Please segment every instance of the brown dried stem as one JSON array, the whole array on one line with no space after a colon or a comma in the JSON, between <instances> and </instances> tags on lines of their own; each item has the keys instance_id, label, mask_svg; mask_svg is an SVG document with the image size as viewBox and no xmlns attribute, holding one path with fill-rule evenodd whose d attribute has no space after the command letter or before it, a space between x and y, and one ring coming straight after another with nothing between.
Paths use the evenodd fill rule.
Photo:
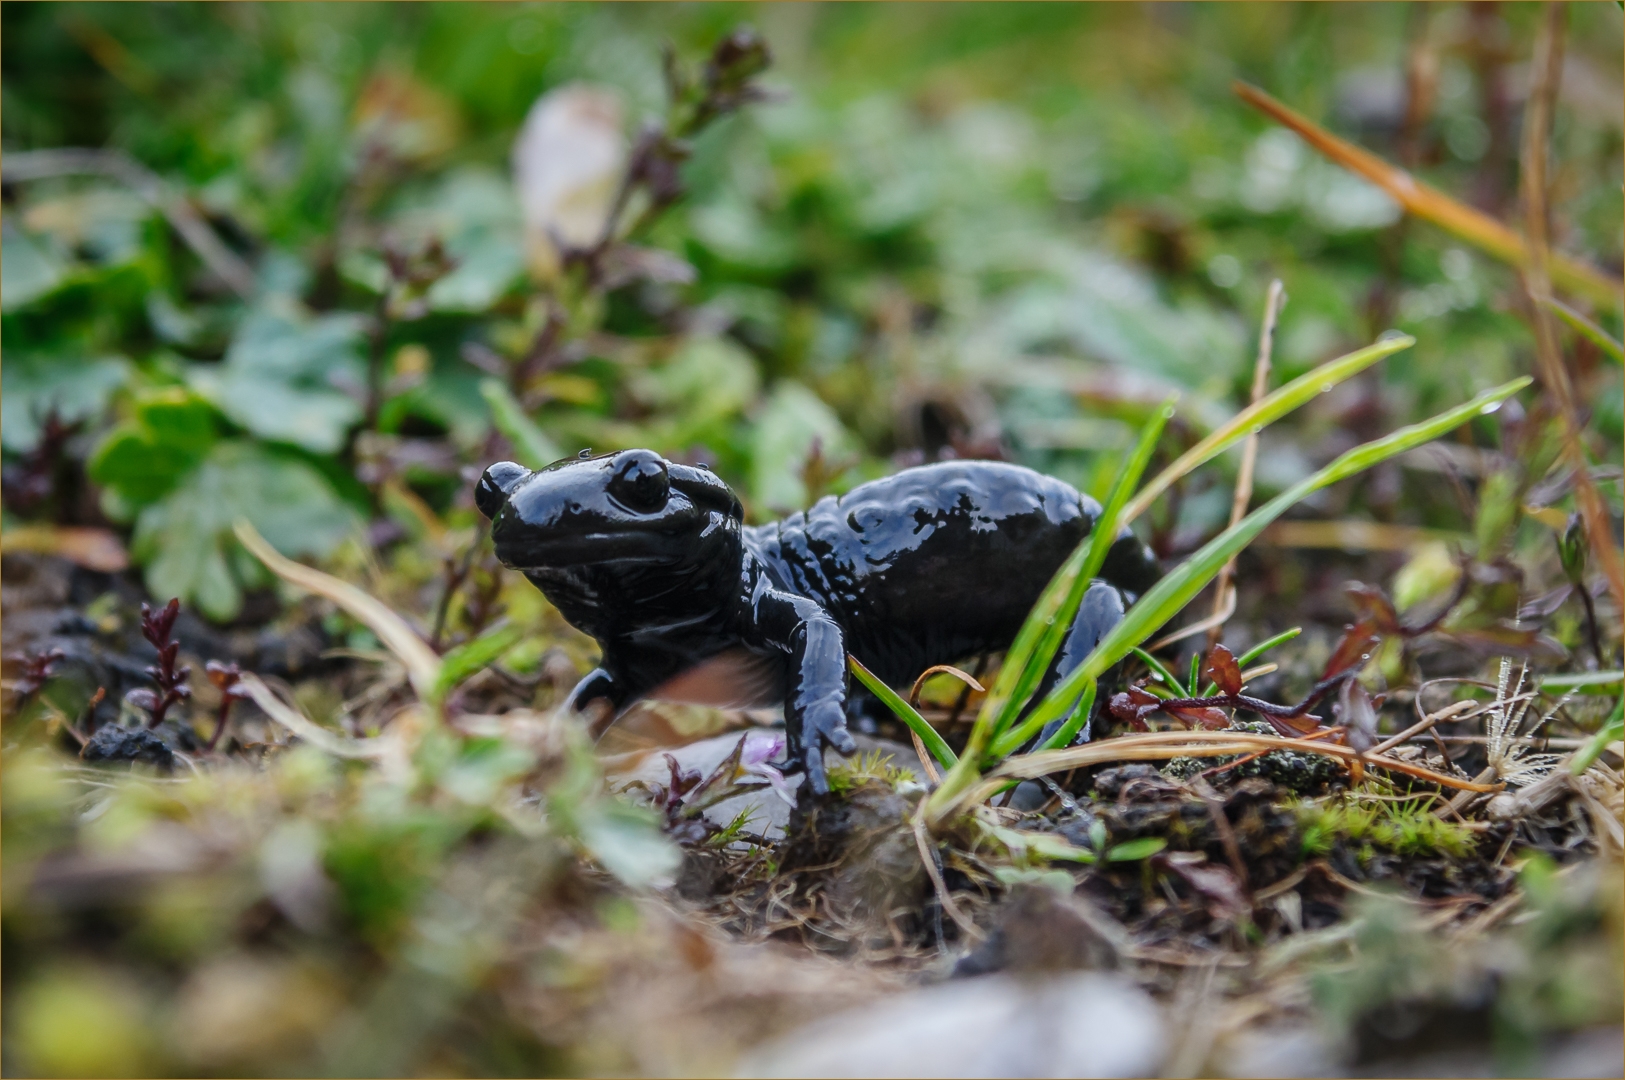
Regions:
<instances>
[{"instance_id":1,"label":"brown dried stem","mask_svg":"<svg viewBox=\"0 0 1625 1080\"><path fill-rule=\"evenodd\" d=\"M1292 130L1327 158L1381 187L1409 213L1425 219L1513 266L1525 266L1529 260L1529 249L1522 237L1495 219L1456 200L1367 151L1331 133L1259 89L1239 81L1232 84L1233 91L1247 103ZM1614 309L1620 308L1623 282L1602 270L1558 255L1550 260L1550 274L1565 288Z\"/></svg>"},{"instance_id":2,"label":"brown dried stem","mask_svg":"<svg viewBox=\"0 0 1625 1080\"><path fill-rule=\"evenodd\" d=\"M1625 569L1613 542L1608 513L1591 477L1574 402L1574 390L1564 363L1550 309L1552 276L1559 268L1549 249L1547 215L1547 164L1549 128L1561 70L1562 41L1566 9L1562 3L1548 4L1535 49L1524 127L1521 167L1526 230L1531 256L1524 264L1523 280L1530 299L1540 380L1554 400L1562 423L1563 451L1573 472L1574 491L1592 552L1604 571L1616 606L1625 611Z\"/></svg>"},{"instance_id":3,"label":"brown dried stem","mask_svg":"<svg viewBox=\"0 0 1625 1080\"><path fill-rule=\"evenodd\" d=\"M1275 278L1268 288L1249 403L1256 405L1265 393L1271 368L1271 356L1277 319L1286 299L1283 283ZM1245 516L1251 497L1260 437L1256 429L1244 440L1228 528L1234 528ZM1232 579L1237 561L1233 556L1221 569L1216 581L1212 621L1207 633L1209 648L1218 643L1222 635L1223 624L1234 610L1234 596L1226 606L1226 593L1233 590Z\"/></svg>"}]
</instances>

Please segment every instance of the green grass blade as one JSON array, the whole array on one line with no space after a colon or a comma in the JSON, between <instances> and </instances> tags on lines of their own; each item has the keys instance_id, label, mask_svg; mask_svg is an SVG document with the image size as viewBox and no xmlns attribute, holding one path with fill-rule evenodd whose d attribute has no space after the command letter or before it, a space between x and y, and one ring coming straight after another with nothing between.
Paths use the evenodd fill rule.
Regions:
<instances>
[{"instance_id":1,"label":"green grass blade","mask_svg":"<svg viewBox=\"0 0 1625 1080\"><path fill-rule=\"evenodd\" d=\"M1108 850L1105 855L1105 861L1112 862L1141 861L1163 850L1167 845L1167 840L1162 837L1144 837L1116 845Z\"/></svg>"},{"instance_id":2,"label":"green grass blade","mask_svg":"<svg viewBox=\"0 0 1625 1080\"><path fill-rule=\"evenodd\" d=\"M1089 721L1097 697L1098 683L1092 679L1086 682L1083 695L1068 721L1037 748L1043 750L1069 746L1082 726Z\"/></svg>"},{"instance_id":3,"label":"green grass blade","mask_svg":"<svg viewBox=\"0 0 1625 1080\"><path fill-rule=\"evenodd\" d=\"M942 738L909 703L872 673L854 657L849 654L848 659L849 668L859 681L873 693L904 723L919 737L928 750L944 768L951 769L957 764L958 758Z\"/></svg>"},{"instance_id":4,"label":"green grass blade","mask_svg":"<svg viewBox=\"0 0 1625 1080\"><path fill-rule=\"evenodd\" d=\"M1047 749L1070 745L1072 740L1089 718L1096 700L1098 685L1096 680L1090 679L1085 684L1082 695L1067 721L1036 749ZM1005 733L994 740L990 756L997 758L1005 757L1017 750L1040 730L1040 725L1033 723L1031 716L1014 729Z\"/></svg>"},{"instance_id":5,"label":"green grass blade","mask_svg":"<svg viewBox=\"0 0 1625 1080\"><path fill-rule=\"evenodd\" d=\"M540 469L564 457L563 452L524 412L519 401L502 381L493 377L481 380L479 390L491 410L494 424L513 446L515 454L520 463L531 469Z\"/></svg>"},{"instance_id":6,"label":"green grass blade","mask_svg":"<svg viewBox=\"0 0 1625 1080\"><path fill-rule=\"evenodd\" d=\"M1579 334L1592 342L1617 363L1625 364L1625 345L1615 339L1596 323L1571 307L1554 298L1546 298L1545 303L1557 316Z\"/></svg>"},{"instance_id":7,"label":"green grass blade","mask_svg":"<svg viewBox=\"0 0 1625 1080\"><path fill-rule=\"evenodd\" d=\"M1569 690L1583 694L1608 695L1625 680L1625 672L1617 670L1550 675L1541 677L1539 681L1541 689L1549 691Z\"/></svg>"},{"instance_id":8,"label":"green grass blade","mask_svg":"<svg viewBox=\"0 0 1625 1080\"><path fill-rule=\"evenodd\" d=\"M1578 776L1590 766L1610 743L1620 740L1625 737L1625 697L1621 697L1613 712L1608 719L1592 738L1574 757L1571 764L1571 774Z\"/></svg>"},{"instance_id":9,"label":"green grass blade","mask_svg":"<svg viewBox=\"0 0 1625 1080\"><path fill-rule=\"evenodd\" d=\"M970 746L984 747L1013 724L1023 704L1031 697L1064 639L1085 591L1102 566L1117 533L1123 507L1143 473L1174 409L1175 397L1168 398L1152 413L1119 469L1089 538L1078 546L1052 578L1022 626L981 709L971 735Z\"/></svg>"},{"instance_id":10,"label":"green grass blade","mask_svg":"<svg viewBox=\"0 0 1625 1080\"><path fill-rule=\"evenodd\" d=\"M1480 394L1467 403L1424 422L1399 429L1388 436L1354 448L1226 530L1154 586L1128 612L1123 620L1099 643L1094 651L1035 708L1029 719L1044 723L1061 715L1075 699L1087 679L1095 679L1176 614L1215 577L1226 561L1249 543L1282 513L1314 492L1443 435L1481 413L1493 411L1501 402L1533 382L1526 376Z\"/></svg>"},{"instance_id":11,"label":"green grass blade","mask_svg":"<svg viewBox=\"0 0 1625 1080\"><path fill-rule=\"evenodd\" d=\"M1124 524L1132 522L1178 479L1244 438L1254 430L1264 427L1381 359L1410 347L1416 339L1400 334L1324 364L1288 383L1244 409L1224 425L1207 436L1159 474L1125 507L1121 519Z\"/></svg>"},{"instance_id":12,"label":"green grass blade","mask_svg":"<svg viewBox=\"0 0 1625 1080\"><path fill-rule=\"evenodd\" d=\"M1149 653L1137 646L1131 651L1137 656L1173 691L1177 694L1183 695L1185 689L1167 667Z\"/></svg>"},{"instance_id":13,"label":"green grass blade","mask_svg":"<svg viewBox=\"0 0 1625 1080\"><path fill-rule=\"evenodd\" d=\"M1242 654L1237 660L1238 669L1245 670L1247 665L1258 658L1266 652L1300 635L1302 631L1302 627L1296 627L1268 639L1256 645Z\"/></svg>"},{"instance_id":14,"label":"green grass blade","mask_svg":"<svg viewBox=\"0 0 1625 1080\"><path fill-rule=\"evenodd\" d=\"M493 663L516 644L524 634L523 628L509 623L491 628L478 636L448 651L442 656L433 696L437 701L463 681Z\"/></svg>"}]
</instances>

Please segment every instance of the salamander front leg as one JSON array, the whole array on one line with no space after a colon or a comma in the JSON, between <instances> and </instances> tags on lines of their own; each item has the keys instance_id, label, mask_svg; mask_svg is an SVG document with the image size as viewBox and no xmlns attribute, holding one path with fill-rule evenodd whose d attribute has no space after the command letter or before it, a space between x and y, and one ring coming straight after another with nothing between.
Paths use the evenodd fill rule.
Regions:
<instances>
[{"instance_id":1,"label":"salamander front leg","mask_svg":"<svg viewBox=\"0 0 1625 1080\"><path fill-rule=\"evenodd\" d=\"M789 771L805 770L811 789L820 795L829 792L822 754L826 745L845 755L854 752L856 744L846 727L846 651L841 627L820 607L805 598L763 587L753 598L754 620L749 632L756 643L780 650L788 655L790 676L785 708Z\"/></svg>"},{"instance_id":2,"label":"salamander front leg","mask_svg":"<svg viewBox=\"0 0 1625 1080\"><path fill-rule=\"evenodd\" d=\"M565 702L566 710L588 714L588 733L596 740L600 738L619 714L630 693L607 669L599 667L580 680Z\"/></svg>"}]
</instances>

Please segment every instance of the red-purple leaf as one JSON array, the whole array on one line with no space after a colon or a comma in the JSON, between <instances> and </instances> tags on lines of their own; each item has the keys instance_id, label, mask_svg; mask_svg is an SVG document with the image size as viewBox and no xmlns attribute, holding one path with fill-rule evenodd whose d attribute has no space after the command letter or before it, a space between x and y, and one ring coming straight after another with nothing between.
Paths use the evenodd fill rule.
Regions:
<instances>
[{"instance_id":1,"label":"red-purple leaf","mask_svg":"<svg viewBox=\"0 0 1625 1080\"><path fill-rule=\"evenodd\" d=\"M1209 730L1226 729L1231 721L1228 715L1222 708L1207 706L1180 708L1165 705L1165 712L1188 725L1193 725Z\"/></svg>"},{"instance_id":2,"label":"red-purple leaf","mask_svg":"<svg viewBox=\"0 0 1625 1080\"><path fill-rule=\"evenodd\" d=\"M1372 620L1363 620L1347 628L1343 637L1335 648L1323 672L1322 679L1329 678L1350 668L1362 665L1369 659L1372 647L1378 637Z\"/></svg>"},{"instance_id":3,"label":"red-purple leaf","mask_svg":"<svg viewBox=\"0 0 1625 1080\"><path fill-rule=\"evenodd\" d=\"M1335 711L1340 723L1346 726L1348 745L1362 754L1378 743L1377 725L1378 717L1370 696L1362 684L1351 678L1340 689Z\"/></svg>"},{"instance_id":4,"label":"red-purple leaf","mask_svg":"<svg viewBox=\"0 0 1625 1080\"><path fill-rule=\"evenodd\" d=\"M1210 651L1204 671L1209 680L1215 684L1224 695L1233 696L1240 693L1243 685L1240 670L1232 653L1222 644L1216 643Z\"/></svg>"},{"instance_id":5,"label":"red-purple leaf","mask_svg":"<svg viewBox=\"0 0 1625 1080\"><path fill-rule=\"evenodd\" d=\"M1347 585L1346 591L1360 621L1371 623L1377 632L1387 635L1398 632L1400 628L1398 615L1391 601L1381 589L1375 586L1357 582Z\"/></svg>"}]
</instances>

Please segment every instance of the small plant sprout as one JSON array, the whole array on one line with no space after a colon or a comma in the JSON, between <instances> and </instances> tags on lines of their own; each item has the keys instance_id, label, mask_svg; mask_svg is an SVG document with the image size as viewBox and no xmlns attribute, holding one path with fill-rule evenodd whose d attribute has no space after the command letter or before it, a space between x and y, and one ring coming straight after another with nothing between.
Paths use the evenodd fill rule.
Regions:
<instances>
[{"instance_id":1,"label":"small plant sprout","mask_svg":"<svg viewBox=\"0 0 1625 1080\"><path fill-rule=\"evenodd\" d=\"M768 762L784 753L785 741L783 734L749 731L743 734L731 753L703 778L698 770L684 769L672 754L664 754L671 776L666 785L635 782L633 786L643 788L653 796L655 807L664 814L666 830L680 839L698 841L714 837L718 828L704 819L704 811L725 801L761 788L764 782L787 804L794 805L795 797L783 774ZM737 831L744 823L737 819L722 831Z\"/></svg>"},{"instance_id":2,"label":"small plant sprout","mask_svg":"<svg viewBox=\"0 0 1625 1080\"><path fill-rule=\"evenodd\" d=\"M248 691L241 684L241 671L238 664L209 660L205 666L205 673L211 684L219 691L221 698L216 714L215 727L206 745L210 751L216 748L228 724L230 712L235 701L249 697Z\"/></svg>"},{"instance_id":3,"label":"small plant sprout","mask_svg":"<svg viewBox=\"0 0 1625 1080\"><path fill-rule=\"evenodd\" d=\"M137 688L126 694L126 701L149 712L148 729L156 728L162 724L170 708L175 704L190 697L192 692L188 683L190 668L184 665L176 667L179 643L170 639L179 613L179 598L173 598L156 612L144 602L141 609L141 628L143 636L158 651L158 662L145 668L145 672L154 682L158 689Z\"/></svg>"},{"instance_id":4,"label":"small plant sprout","mask_svg":"<svg viewBox=\"0 0 1625 1080\"><path fill-rule=\"evenodd\" d=\"M61 648L52 648L43 652L27 651L11 657L21 669L17 677L8 686L19 705L39 692L54 673L57 665L67 656Z\"/></svg>"},{"instance_id":5,"label":"small plant sprout","mask_svg":"<svg viewBox=\"0 0 1625 1080\"><path fill-rule=\"evenodd\" d=\"M1511 678L1511 660L1504 657L1500 661L1495 700L1486 713L1486 760L1498 778L1512 786L1526 786L1553 771L1561 760L1560 754L1530 753L1527 740L1567 704L1570 695L1566 695L1524 733L1520 730L1536 697L1535 689L1526 690L1527 664L1520 664L1515 682Z\"/></svg>"}]
</instances>

